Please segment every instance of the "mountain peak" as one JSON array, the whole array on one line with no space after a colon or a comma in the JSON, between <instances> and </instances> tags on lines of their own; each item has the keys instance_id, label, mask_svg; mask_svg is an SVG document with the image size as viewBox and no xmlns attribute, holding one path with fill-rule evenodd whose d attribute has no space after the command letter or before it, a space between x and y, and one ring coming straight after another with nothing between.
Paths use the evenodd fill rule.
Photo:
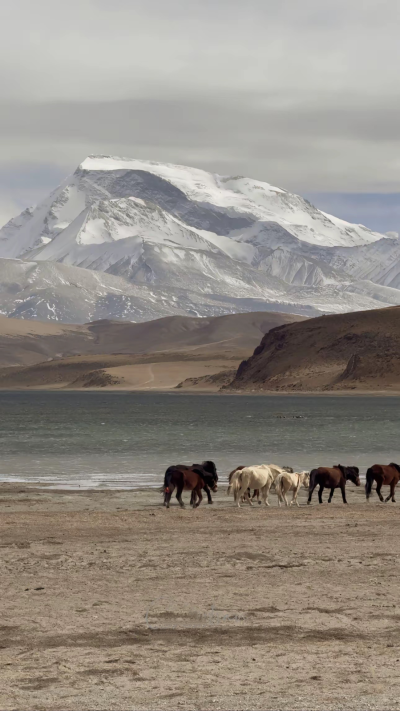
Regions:
<instances>
[{"instance_id":1,"label":"mountain peak","mask_svg":"<svg viewBox=\"0 0 400 711\"><path fill-rule=\"evenodd\" d=\"M90 285L96 276L106 272L122 280L111 301L112 286L107 282L107 304L105 316L129 318L124 300L135 285L149 287L148 298L155 306L151 313L193 313L205 316L237 311L262 310L267 307L307 314L340 311L399 303L400 269L396 269L400 244L393 239L323 213L301 197L264 182L241 176L224 176L191 167L108 155L89 155L71 175L33 210L27 210L0 230L0 258L30 259L35 263L56 263L91 271ZM133 308L132 319L136 320L137 314ZM140 318L144 314L141 301Z\"/></svg>"}]
</instances>

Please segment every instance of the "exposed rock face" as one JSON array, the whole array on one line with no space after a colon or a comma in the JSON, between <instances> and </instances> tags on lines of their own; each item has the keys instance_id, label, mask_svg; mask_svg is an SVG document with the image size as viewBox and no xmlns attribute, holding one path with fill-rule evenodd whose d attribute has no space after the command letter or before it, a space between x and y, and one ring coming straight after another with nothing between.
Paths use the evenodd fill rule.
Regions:
<instances>
[{"instance_id":1,"label":"exposed rock face","mask_svg":"<svg viewBox=\"0 0 400 711\"><path fill-rule=\"evenodd\" d=\"M281 326L271 330L264 337L251 358L242 362L229 388L235 390L298 391L359 389L374 390L400 388L400 307L321 317L300 323Z\"/></svg>"},{"instance_id":2,"label":"exposed rock face","mask_svg":"<svg viewBox=\"0 0 400 711\"><path fill-rule=\"evenodd\" d=\"M118 378L108 373L104 370L96 370L85 374L80 378L79 378L71 384L72 387L97 388L121 384L122 381Z\"/></svg>"}]
</instances>

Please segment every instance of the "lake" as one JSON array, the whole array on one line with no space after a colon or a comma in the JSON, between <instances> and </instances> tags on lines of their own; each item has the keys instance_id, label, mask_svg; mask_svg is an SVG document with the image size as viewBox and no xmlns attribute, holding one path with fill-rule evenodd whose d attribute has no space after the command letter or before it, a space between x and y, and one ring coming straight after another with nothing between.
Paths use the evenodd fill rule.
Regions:
<instances>
[{"instance_id":1,"label":"lake","mask_svg":"<svg viewBox=\"0 0 400 711\"><path fill-rule=\"evenodd\" d=\"M298 470L339 463L357 465L363 474L370 464L400 461L400 397L378 397L201 395L177 393L54 392L48 391L4 392L0 393L0 481L40 482L59 487L92 487L133 488L161 485L165 469L169 464L200 462L205 458L214 460L223 479L238 464L274 463L291 466Z\"/></svg>"}]
</instances>

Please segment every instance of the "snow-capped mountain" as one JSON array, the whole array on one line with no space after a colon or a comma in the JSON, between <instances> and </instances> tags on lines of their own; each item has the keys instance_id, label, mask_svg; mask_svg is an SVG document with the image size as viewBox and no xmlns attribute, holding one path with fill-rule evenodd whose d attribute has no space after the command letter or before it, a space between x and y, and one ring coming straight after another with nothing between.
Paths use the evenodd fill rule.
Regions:
<instances>
[{"instance_id":1,"label":"snow-capped mountain","mask_svg":"<svg viewBox=\"0 0 400 711\"><path fill-rule=\"evenodd\" d=\"M8 267L20 274L10 298L10 290L0 290L0 312L36 318L44 317L76 321L109 316L142 320L171 313L194 313L206 315L271 308L308 314L346 311L400 303L400 241L393 236L385 236L322 213L302 198L262 182L240 177L226 177L187 167L92 155L45 200L34 209L30 208L0 229L0 284ZM52 295L34 294L35 283L25 281L26 263L31 264L31 272L43 275L49 270ZM82 287L85 296L77 299L68 292L74 283ZM48 308L33 305L40 299Z\"/></svg>"}]
</instances>

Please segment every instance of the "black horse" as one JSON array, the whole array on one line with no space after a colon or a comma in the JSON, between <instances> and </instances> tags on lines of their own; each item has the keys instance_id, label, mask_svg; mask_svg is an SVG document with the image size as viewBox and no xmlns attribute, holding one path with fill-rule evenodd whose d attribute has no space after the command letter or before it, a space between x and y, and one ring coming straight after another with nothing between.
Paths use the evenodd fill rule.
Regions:
<instances>
[{"instance_id":1,"label":"black horse","mask_svg":"<svg viewBox=\"0 0 400 711\"><path fill-rule=\"evenodd\" d=\"M308 504L311 504L312 495L315 488L319 483L319 489L318 493L319 503L322 504L322 494L325 487L330 489L330 495L327 503L331 503L335 488L341 488L343 503L347 504L345 489L346 482L350 479L356 486L360 486L359 470L356 466L346 467L339 464L332 467L333 468L321 467L311 470L310 477Z\"/></svg>"},{"instance_id":2,"label":"black horse","mask_svg":"<svg viewBox=\"0 0 400 711\"><path fill-rule=\"evenodd\" d=\"M213 503L210 490L216 492L217 488L218 476L215 464L211 461L205 461L201 464L185 465L174 465L169 467L165 472L163 489L164 497L164 505L169 509L170 499L176 487L177 490L176 497L181 507L185 507L181 497L184 490L188 490L192 491L190 503L194 508L199 506L202 500L202 488L206 493L209 505Z\"/></svg>"}]
</instances>

